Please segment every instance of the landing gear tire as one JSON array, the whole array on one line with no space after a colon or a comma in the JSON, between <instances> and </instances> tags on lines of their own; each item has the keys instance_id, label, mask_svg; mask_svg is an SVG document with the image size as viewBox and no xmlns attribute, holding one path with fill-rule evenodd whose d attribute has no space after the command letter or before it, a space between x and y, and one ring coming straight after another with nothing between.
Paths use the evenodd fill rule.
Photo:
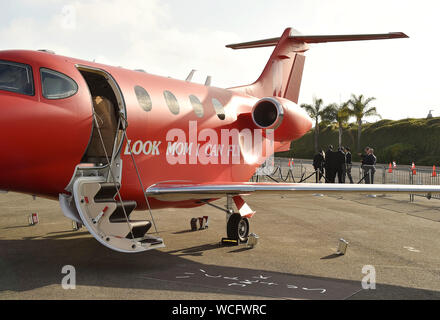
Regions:
<instances>
[{"instance_id":1,"label":"landing gear tire","mask_svg":"<svg viewBox=\"0 0 440 320\"><path fill-rule=\"evenodd\" d=\"M230 217L227 224L227 234L228 238L240 241L241 242L245 242L248 240L249 232L249 221L247 218L243 218L240 214L236 213L235 213L230 216Z\"/></svg>"}]
</instances>

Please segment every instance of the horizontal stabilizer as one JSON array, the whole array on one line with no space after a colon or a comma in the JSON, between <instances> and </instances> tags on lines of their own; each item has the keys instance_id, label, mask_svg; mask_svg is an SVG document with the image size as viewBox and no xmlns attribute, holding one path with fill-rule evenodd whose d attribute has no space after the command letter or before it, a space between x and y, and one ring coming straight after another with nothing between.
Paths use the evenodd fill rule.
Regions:
<instances>
[{"instance_id":1,"label":"horizontal stabilizer","mask_svg":"<svg viewBox=\"0 0 440 320\"><path fill-rule=\"evenodd\" d=\"M346 35L290 35L289 37L292 41L302 43L317 43L336 42L351 41L374 40L392 39L401 38L408 38L407 34L400 32L389 32L391 33L375 34L368 34ZM274 46L278 43L281 38L277 37L278 38L273 38L254 41L234 44L226 45L226 47L234 49L244 49L265 47Z\"/></svg>"}]
</instances>

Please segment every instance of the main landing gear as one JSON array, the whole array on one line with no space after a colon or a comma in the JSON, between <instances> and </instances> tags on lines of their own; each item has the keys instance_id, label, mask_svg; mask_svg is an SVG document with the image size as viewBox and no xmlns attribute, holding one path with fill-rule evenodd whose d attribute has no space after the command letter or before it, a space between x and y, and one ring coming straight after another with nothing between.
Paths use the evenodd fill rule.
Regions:
<instances>
[{"instance_id":1,"label":"main landing gear","mask_svg":"<svg viewBox=\"0 0 440 320\"><path fill-rule=\"evenodd\" d=\"M243 217L238 213L233 213L229 218L227 222L227 237L230 239L237 240L240 242L247 242L249 235L249 229L250 225L249 223L249 219Z\"/></svg>"},{"instance_id":2,"label":"main landing gear","mask_svg":"<svg viewBox=\"0 0 440 320\"><path fill-rule=\"evenodd\" d=\"M240 196L236 196L228 195L227 200L226 209L206 201L203 201L204 203L222 211L226 212L226 230L227 238L222 238L222 243L229 244L236 244L245 243L248 241L250 233L250 225L249 218L252 217L255 212L250 209L249 207ZM234 212L233 205L234 201L239 213Z\"/></svg>"}]
</instances>

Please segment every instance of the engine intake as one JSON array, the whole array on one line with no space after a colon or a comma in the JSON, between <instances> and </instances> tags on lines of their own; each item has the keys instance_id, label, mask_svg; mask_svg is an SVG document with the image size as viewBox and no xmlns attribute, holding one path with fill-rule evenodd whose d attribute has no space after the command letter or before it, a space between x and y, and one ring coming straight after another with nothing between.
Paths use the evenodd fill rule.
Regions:
<instances>
[{"instance_id":1,"label":"engine intake","mask_svg":"<svg viewBox=\"0 0 440 320\"><path fill-rule=\"evenodd\" d=\"M283 117L284 113L282 105L274 98L263 98L256 103L253 109L252 113L252 117L255 124L261 128L270 129L275 129L281 124Z\"/></svg>"},{"instance_id":2,"label":"engine intake","mask_svg":"<svg viewBox=\"0 0 440 320\"><path fill-rule=\"evenodd\" d=\"M299 138L311 129L312 125L312 121L305 111L292 101L278 97L266 97L257 101L252 110L252 119L256 127L263 129L274 129L274 137L276 141L291 141Z\"/></svg>"}]
</instances>

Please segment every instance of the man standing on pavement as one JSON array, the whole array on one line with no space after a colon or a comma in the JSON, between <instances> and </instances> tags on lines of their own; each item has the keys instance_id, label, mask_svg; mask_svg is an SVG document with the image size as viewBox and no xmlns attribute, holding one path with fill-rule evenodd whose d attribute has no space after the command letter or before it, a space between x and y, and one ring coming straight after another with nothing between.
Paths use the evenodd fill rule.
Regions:
<instances>
[{"instance_id":1,"label":"man standing on pavement","mask_svg":"<svg viewBox=\"0 0 440 320\"><path fill-rule=\"evenodd\" d=\"M375 155L374 154L374 149L372 148L368 148L368 152L363 161L363 168L365 180L365 184L372 184L374 183L374 179L376 160L377 160Z\"/></svg>"},{"instance_id":2,"label":"man standing on pavement","mask_svg":"<svg viewBox=\"0 0 440 320\"><path fill-rule=\"evenodd\" d=\"M348 177L350 181L350 184L353 184L353 181L351 173L352 167L352 156L351 151L349 147L345 147L346 157L346 174Z\"/></svg>"},{"instance_id":3,"label":"man standing on pavement","mask_svg":"<svg viewBox=\"0 0 440 320\"><path fill-rule=\"evenodd\" d=\"M325 159L325 177L326 183L335 183L336 169L337 165L336 164L336 152L333 151L333 146L329 145L328 149L325 154L326 154Z\"/></svg>"},{"instance_id":4,"label":"man standing on pavement","mask_svg":"<svg viewBox=\"0 0 440 320\"><path fill-rule=\"evenodd\" d=\"M325 152L322 150L314 156L313 161L313 165L315 172L316 179L316 183L319 183L321 179L324 174Z\"/></svg>"},{"instance_id":5,"label":"man standing on pavement","mask_svg":"<svg viewBox=\"0 0 440 320\"><path fill-rule=\"evenodd\" d=\"M336 153L336 171L338 178L338 183L345 183L345 174L346 156L343 147L340 147Z\"/></svg>"}]
</instances>

